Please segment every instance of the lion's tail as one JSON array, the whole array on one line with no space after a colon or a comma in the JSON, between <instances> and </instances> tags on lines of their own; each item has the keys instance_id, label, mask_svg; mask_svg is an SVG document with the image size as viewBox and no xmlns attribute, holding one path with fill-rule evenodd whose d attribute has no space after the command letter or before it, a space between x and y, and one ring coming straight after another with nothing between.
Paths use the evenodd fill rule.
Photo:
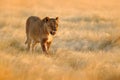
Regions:
<instances>
[{"instance_id":1,"label":"lion's tail","mask_svg":"<svg viewBox=\"0 0 120 80\"><path fill-rule=\"evenodd\" d=\"M26 22L26 34L27 40L26 38L25 44L29 43L28 42L28 37L29 29L30 21L30 17L29 17Z\"/></svg>"}]
</instances>

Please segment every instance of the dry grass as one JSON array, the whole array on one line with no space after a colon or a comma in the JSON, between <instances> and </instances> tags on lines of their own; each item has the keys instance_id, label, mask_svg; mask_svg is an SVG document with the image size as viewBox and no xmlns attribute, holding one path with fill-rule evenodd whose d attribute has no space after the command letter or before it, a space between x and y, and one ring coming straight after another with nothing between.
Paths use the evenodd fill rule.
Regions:
<instances>
[{"instance_id":1,"label":"dry grass","mask_svg":"<svg viewBox=\"0 0 120 80\"><path fill-rule=\"evenodd\" d=\"M119 0L111 0L107 1L103 0L95 1L97 0L65 0L67 1L62 0L57 3L59 1L53 0L30 0L32 1L26 0L1 0L0 5L1 5L0 10L0 47L0 80L56 80L120 80L120 24L120 19ZM28 52L26 50L26 46L24 43L26 38L25 31L25 22L27 18L32 15L36 15L42 18L46 16L56 17L56 16L60 17L59 24L59 30L50 49L51 56L48 57L41 53L40 45L38 45L34 53Z\"/></svg>"}]
</instances>

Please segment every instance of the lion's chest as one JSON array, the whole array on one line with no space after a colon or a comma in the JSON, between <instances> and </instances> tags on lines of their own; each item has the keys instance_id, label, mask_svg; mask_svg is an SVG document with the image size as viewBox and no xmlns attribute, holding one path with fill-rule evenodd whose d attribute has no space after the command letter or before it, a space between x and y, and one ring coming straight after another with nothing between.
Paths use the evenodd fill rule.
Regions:
<instances>
[{"instance_id":1,"label":"lion's chest","mask_svg":"<svg viewBox=\"0 0 120 80\"><path fill-rule=\"evenodd\" d=\"M47 41L47 42L51 42L53 39L54 38L50 35L49 34Z\"/></svg>"}]
</instances>

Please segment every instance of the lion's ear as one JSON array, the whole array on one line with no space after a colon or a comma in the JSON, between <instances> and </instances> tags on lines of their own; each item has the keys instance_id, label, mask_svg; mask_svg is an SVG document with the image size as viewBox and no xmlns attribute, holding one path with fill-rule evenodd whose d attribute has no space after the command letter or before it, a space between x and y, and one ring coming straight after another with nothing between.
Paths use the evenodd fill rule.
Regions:
<instances>
[{"instance_id":1,"label":"lion's ear","mask_svg":"<svg viewBox=\"0 0 120 80\"><path fill-rule=\"evenodd\" d=\"M56 20L60 19L58 18L60 17L56 17Z\"/></svg>"},{"instance_id":2,"label":"lion's ear","mask_svg":"<svg viewBox=\"0 0 120 80\"><path fill-rule=\"evenodd\" d=\"M50 18L49 17L45 17L43 20L46 22L48 22Z\"/></svg>"}]
</instances>

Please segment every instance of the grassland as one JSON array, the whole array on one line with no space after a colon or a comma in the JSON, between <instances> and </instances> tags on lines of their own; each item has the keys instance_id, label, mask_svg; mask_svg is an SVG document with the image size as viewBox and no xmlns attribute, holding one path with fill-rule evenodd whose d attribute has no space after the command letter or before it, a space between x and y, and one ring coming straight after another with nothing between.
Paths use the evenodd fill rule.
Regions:
<instances>
[{"instance_id":1,"label":"grassland","mask_svg":"<svg viewBox=\"0 0 120 80\"><path fill-rule=\"evenodd\" d=\"M48 0L50 1L44 0L1 0L0 5L0 62L0 80L120 80L120 23L120 17L119 0L98 0L100 1L92 0L65 0L67 1L62 0L58 1L54 0ZM33 53L26 51L26 46L24 43L26 39L25 30L25 23L27 18L32 15L39 16L41 19L47 16L54 17L58 16L60 20L59 21L59 29L50 49L50 55L52 56L48 57L43 54L42 53L40 45L38 44L35 52Z\"/></svg>"}]
</instances>

